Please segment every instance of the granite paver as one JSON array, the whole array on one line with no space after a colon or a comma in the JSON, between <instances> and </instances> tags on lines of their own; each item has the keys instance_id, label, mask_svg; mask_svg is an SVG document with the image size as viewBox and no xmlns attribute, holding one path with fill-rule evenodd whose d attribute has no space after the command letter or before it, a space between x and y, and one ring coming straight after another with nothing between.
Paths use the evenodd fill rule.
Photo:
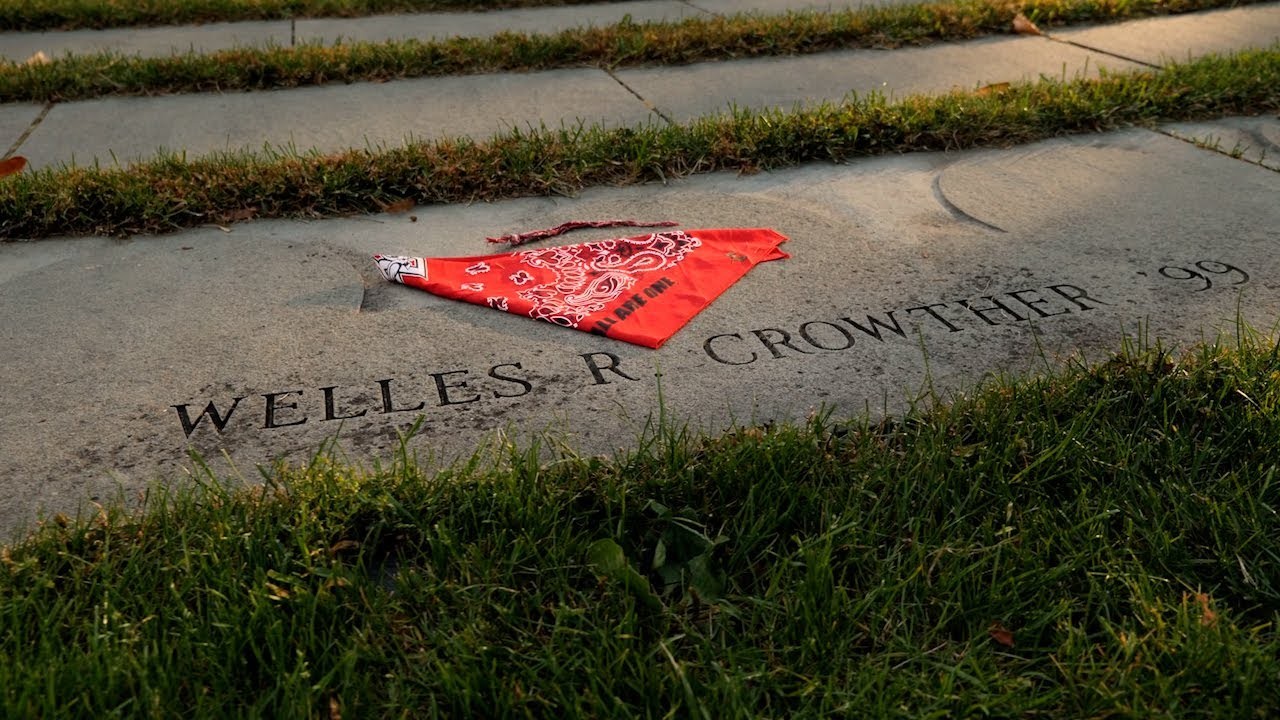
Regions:
<instances>
[{"instance_id":1,"label":"granite paver","mask_svg":"<svg viewBox=\"0 0 1280 720\"><path fill-rule=\"evenodd\" d=\"M560 7L529 8L484 12L448 12L378 15L356 18L300 18L294 23L288 20L256 21L194 25L70 31L0 33L0 58L21 61L40 51L53 58L69 53L112 52L153 57L191 50L210 52L238 47L286 46L303 42L331 44L341 41L382 41L407 38L484 37L503 31L534 33L552 33L577 27L610 25L629 17L633 22L674 21L683 18L742 12L781 13L793 10L820 10L854 8L865 5L902 4L908 0L879 0L851 2L814 2L810 0L708 0L694 4L677 0L638 0L631 2L599 3Z\"/></svg>"},{"instance_id":2,"label":"granite paver","mask_svg":"<svg viewBox=\"0 0 1280 720\"><path fill-rule=\"evenodd\" d=\"M723 15L730 15L742 13L751 14L783 14L788 12L845 10L868 6L878 6L911 4L916 0L848 0L844 1L836 0L689 0L690 4L706 12Z\"/></svg>"},{"instance_id":3,"label":"granite paver","mask_svg":"<svg viewBox=\"0 0 1280 720\"><path fill-rule=\"evenodd\" d=\"M1250 146L1239 160L1174 137L1251 139L1268 148L1280 141L1280 119L1233 119L1061 139L1010 149L873 158L844 165L817 164L752 175L714 174L643 187L589 189L578 196L417 208L410 213L311 221L255 221L158 237L65 239L0 244L0 476L0 534L30 522L38 511L73 511L92 498L129 497L158 478L184 483L191 450L253 482L255 465L277 458L303 459L334 434L356 463L391 453L397 433L422 416L424 430L411 447L438 462L469 453L500 430L517 439L548 429L589 453L630 446L662 400L667 416L712 431L736 422L800 419L824 406L842 413L899 411L928 386L942 393L970 386L991 372L1039 370L1078 352L1097 360L1128 332L1181 345L1233 331L1237 316L1265 330L1280 320L1279 177ZM148 157L158 145L192 154L292 143L302 150L399 143L407 136L484 135L514 125L582 119L616 126L658 121L641 100L601 70L422 79L268 92L104 99L56 105L20 150L38 167L69 160ZM369 259L372 253L442 256L492 252L483 237L582 218L677 219L685 227L769 226L788 236L790 259L760 265L655 352L383 282ZM1045 38L1004 37L906 50L863 51L618 72L622 82L678 120L721 109L838 100L851 90L906 94L1134 66L1124 60ZM1089 46L1128 56L1123 29L1143 37L1133 56L1145 61L1265 43L1280 5L1214 14L1194 37L1182 25L1128 24L1093 31ZM37 105L0 105L0 139L19 136L42 109ZM557 240L569 242L631 233L599 229Z\"/></svg>"},{"instance_id":4,"label":"granite paver","mask_svg":"<svg viewBox=\"0 0 1280 720\"><path fill-rule=\"evenodd\" d=\"M335 151L347 148L385 145L400 146L408 136L423 138L466 135L482 138L513 127L525 128L545 122L552 127L584 121L606 125L634 125L658 119L641 102L600 70L574 69L538 73L426 78L394 82L320 86L268 92L182 95L144 98L109 97L57 105L21 149L35 168L74 161L78 164L128 162L154 155L158 148L185 152L191 157L217 151L293 146L301 150Z\"/></svg>"},{"instance_id":5,"label":"granite paver","mask_svg":"<svg viewBox=\"0 0 1280 720\"><path fill-rule=\"evenodd\" d=\"M1037 79L1041 75L1072 78L1082 74L1095 75L1099 69L1126 70L1140 67L1126 61L1037 37L1001 37L888 51L854 50L784 58L763 58L726 62L709 62L683 66L640 68L616 71L619 79L674 120L681 121L726 110L731 103L742 108L782 107L840 101L852 91L861 94L877 92L896 98L919 93L944 92L954 89L970 90L989 83Z\"/></svg>"},{"instance_id":6,"label":"granite paver","mask_svg":"<svg viewBox=\"0 0 1280 720\"><path fill-rule=\"evenodd\" d=\"M255 93L181 95L149 98L106 98L58 104L21 149L36 167L72 162L127 162L153 155L157 148L182 149L192 156L215 151L285 145L329 151L375 144L399 145L405 137L486 136L503 129L544 122L553 127L582 121L618 126L657 120L639 99L600 70L578 69L534 73L428 78L382 83L357 83ZM1041 38L990 38L967 43L945 44L889 52L868 50L618 71L620 81L677 122L727 108L732 101L742 107L789 106L795 103L838 102L850 92L881 91L895 96L1035 77L1040 73L1071 76L1105 67L1124 70L1130 63Z\"/></svg>"},{"instance_id":7,"label":"granite paver","mask_svg":"<svg viewBox=\"0 0 1280 720\"><path fill-rule=\"evenodd\" d=\"M1161 126L1162 130L1176 136L1214 149L1220 152L1254 162L1273 170L1280 171L1280 117L1273 116L1237 117L1204 122L1188 123L1172 123Z\"/></svg>"},{"instance_id":8,"label":"granite paver","mask_svg":"<svg viewBox=\"0 0 1280 720\"><path fill-rule=\"evenodd\" d=\"M44 105L29 103L19 103L17 104L0 104L0 154L2 154L17 142L39 116Z\"/></svg>"},{"instance_id":9,"label":"granite paver","mask_svg":"<svg viewBox=\"0 0 1280 720\"><path fill-rule=\"evenodd\" d=\"M1052 37L1144 62L1158 65L1170 61L1182 61L1212 53L1224 53L1252 47L1268 47L1280 42L1280 4L1269 4L1131 21L1121 24L1059 29L1052 31Z\"/></svg>"},{"instance_id":10,"label":"granite paver","mask_svg":"<svg viewBox=\"0 0 1280 720\"><path fill-rule=\"evenodd\" d=\"M612 25L629 17L634 22L672 20L708 15L679 0L640 0L633 2L522 9L488 12L468 12L385 15L354 19L299 19L296 25L297 41L331 44L338 41L380 41L413 38L424 39L456 36L479 37L494 35L503 31L547 34L578 27Z\"/></svg>"},{"instance_id":11,"label":"granite paver","mask_svg":"<svg viewBox=\"0 0 1280 720\"><path fill-rule=\"evenodd\" d=\"M39 51L51 58L72 54L85 54L108 51L129 55L153 57L192 51L209 52L237 47L288 47L291 43L291 29L289 20L277 21L219 23L191 26L176 26L65 31L0 33L0 58L21 62Z\"/></svg>"},{"instance_id":12,"label":"granite paver","mask_svg":"<svg viewBox=\"0 0 1280 720\"><path fill-rule=\"evenodd\" d=\"M1129 131L1056 140L1011 149L870 159L846 165L817 164L749 176L714 174L655 186L592 189L575 198L540 198L415 209L412 215L370 216L310 222L260 221L129 240L73 239L0 246L0 267L22 266L0 279L0 472L9 490L0 497L0 523L9 528L30 520L37 508L68 511L87 499L132 493L161 475L179 482L191 448L223 467L223 450L250 482L255 464L277 457L307 458L319 442L334 435L357 463L390 453L397 433L423 414L425 431L412 445L423 457L450 458L505 429L517 438L545 428L570 438L585 453L630 446L662 396L668 415L711 430L735 422L801 418L823 405L841 412L899 410L930 382L940 392L970 385L992 371L1039 370L1079 351L1099 360L1127 331L1181 345L1231 330L1237 312L1262 329L1280 318L1280 257L1273 252L1280 220L1280 174L1150 130ZM484 236L579 218L676 218L684 227L765 226L788 235L791 259L761 264L656 352L394 285L377 278L369 254L468 255L492 251ZM560 239L567 243L623 233L600 230ZM222 429L204 412L211 402L221 415Z\"/></svg>"}]
</instances>

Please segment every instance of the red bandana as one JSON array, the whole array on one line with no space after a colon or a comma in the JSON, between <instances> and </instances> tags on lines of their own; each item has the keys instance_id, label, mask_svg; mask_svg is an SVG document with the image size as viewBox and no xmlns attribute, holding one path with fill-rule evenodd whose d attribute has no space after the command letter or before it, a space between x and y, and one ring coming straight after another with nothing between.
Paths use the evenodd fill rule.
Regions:
<instances>
[{"instance_id":1,"label":"red bandana","mask_svg":"<svg viewBox=\"0 0 1280 720\"><path fill-rule=\"evenodd\" d=\"M642 236L481 256L437 258L373 256L385 278L435 294L530 317L656 349L758 263L790 257L777 247L788 239L771 229L754 229L708 229L660 232Z\"/></svg>"}]
</instances>

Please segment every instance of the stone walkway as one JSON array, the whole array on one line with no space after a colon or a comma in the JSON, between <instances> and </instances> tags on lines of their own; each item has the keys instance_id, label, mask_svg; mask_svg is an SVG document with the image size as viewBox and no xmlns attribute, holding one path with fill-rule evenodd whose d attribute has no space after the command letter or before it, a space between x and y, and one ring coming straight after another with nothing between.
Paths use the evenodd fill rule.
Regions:
<instances>
[{"instance_id":1,"label":"stone walkway","mask_svg":"<svg viewBox=\"0 0 1280 720\"><path fill-rule=\"evenodd\" d=\"M633 1L484 12L451 12L385 15L371 17L220 23L192 26L29 33L0 33L0 57L20 61L39 51L53 57L69 53L113 51L131 55L160 56L192 50L207 52L238 47L288 46L305 43L370 42L409 38L484 37L504 31L534 33L551 33L582 26L600 26L618 23L629 17L633 22L670 21L691 17L745 13L779 14L791 11L845 9L869 5L906 4L907 0L865 0L816 2L809 0L631 0Z\"/></svg>"},{"instance_id":2,"label":"stone walkway","mask_svg":"<svg viewBox=\"0 0 1280 720\"><path fill-rule=\"evenodd\" d=\"M499 430L519 439L548 429L587 453L631 446L660 400L669 416L712 431L736 422L802 418L824 406L845 413L899 411L927 388L945 395L999 371L1039 371L1079 352L1098 360L1128 332L1181 345L1235 330L1237 316L1266 331L1280 319L1280 165L1280 118L1261 116L1060 139L1012 149L907 155L749 175L709 174L663 185L592 189L576 196L419 208L409 213L302 222L257 221L157 237L55 239L0 247L0 534L29 523L38 511L74 511L88 500L133 494L161 477L182 482L191 449L253 481L255 465L280 457L301 460L332 435L358 463L389 453L398 432L422 415L425 425L413 449L441 460L468 453ZM405 134L485 134L508 122L594 118L612 123L663 122L631 90L676 121L734 102L751 106L838 99L847 90L932 91L1039 75L1128 68L1173 57L1275 42L1280 6L1270 5L1058 33L1054 38L1005 38L890 52L856 52L617 73L581 70L206 96L108 99L54 106L19 150L40 164L151 152L158 145L190 152L285 142L331 149L364 142L399 142ZM369 258L374 253L435 257L493 252L483 237L584 218L677 219L683 228L770 227L789 237L790 258L757 266L656 352L383 282ZM0 107L0 131L17 138L38 108ZM565 237L569 243L629 233L599 229Z\"/></svg>"},{"instance_id":3,"label":"stone walkway","mask_svg":"<svg viewBox=\"0 0 1280 720\"><path fill-rule=\"evenodd\" d=\"M702 63L679 67L635 68L610 73L594 69L571 69L534 73L425 78L385 83L360 83L271 91L140 97L111 97L45 106L34 104L0 105L0 148L11 146L24 132L30 135L15 149L37 168L53 165L131 162L167 150L194 156L218 151L259 150L266 146L334 151L352 147L400 145L407 137L486 136L514 127L572 126L580 122L624 127L647 122L682 121L731 108L785 107L839 101L851 93L883 92L891 96L974 88L991 83L1096 74L1103 70L1129 70L1166 61L1280 43L1280 4L1143 20L1111 26L1065 30L1048 37L1000 37L891 51L860 50L805 56Z\"/></svg>"}]
</instances>

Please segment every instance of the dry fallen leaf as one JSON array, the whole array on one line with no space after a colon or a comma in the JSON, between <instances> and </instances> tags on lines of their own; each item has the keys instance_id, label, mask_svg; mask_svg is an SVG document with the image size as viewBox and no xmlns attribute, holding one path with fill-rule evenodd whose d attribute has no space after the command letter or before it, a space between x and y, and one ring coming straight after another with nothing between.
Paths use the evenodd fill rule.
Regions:
<instances>
[{"instance_id":1,"label":"dry fallen leaf","mask_svg":"<svg viewBox=\"0 0 1280 720\"><path fill-rule=\"evenodd\" d=\"M361 546L359 541L344 539L333 544L329 550L330 554L336 554L344 551L357 549Z\"/></svg>"},{"instance_id":2,"label":"dry fallen leaf","mask_svg":"<svg viewBox=\"0 0 1280 720\"><path fill-rule=\"evenodd\" d=\"M41 65L48 64L51 62L50 58L41 51L37 51L22 63L24 65Z\"/></svg>"},{"instance_id":3,"label":"dry fallen leaf","mask_svg":"<svg viewBox=\"0 0 1280 720\"><path fill-rule=\"evenodd\" d=\"M976 91L976 95L983 97L1000 94L1010 89L1010 82L1002 82L984 86Z\"/></svg>"},{"instance_id":4,"label":"dry fallen leaf","mask_svg":"<svg viewBox=\"0 0 1280 720\"><path fill-rule=\"evenodd\" d=\"M989 635L998 643L1006 647L1014 647L1014 637L1012 631L1006 628L999 622L993 622L988 630Z\"/></svg>"},{"instance_id":5,"label":"dry fallen leaf","mask_svg":"<svg viewBox=\"0 0 1280 720\"><path fill-rule=\"evenodd\" d=\"M1022 13L1018 13L1013 20L1012 27L1013 31L1018 34L1037 35L1042 34L1038 27L1032 22Z\"/></svg>"},{"instance_id":6,"label":"dry fallen leaf","mask_svg":"<svg viewBox=\"0 0 1280 720\"><path fill-rule=\"evenodd\" d=\"M329 716L330 720L340 720L342 719L340 702L336 696L331 696L329 699Z\"/></svg>"},{"instance_id":7,"label":"dry fallen leaf","mask_svg":"<svg viewBox=\"0 0 1280 720\"><path fill-rule=\"evenodd\" d=\"M27 164L27 160L22 156L14 156L0 162L0 178L15 174L24 169Z\"/></svg>"},{"instance_id":8,"label":"dry fallen leaf","mask_svg":"<svg viewBox=\"0 0 1280 720\"><path fill-rule=\"evenodd\" d=\"M384 206L384 212L391 214L397 214L406 212L412 209L415 205L414 199L409 198L405 198Z\"/></svg>"},{"instance_id":9,"label":"dry fallen leaf","mask_svg":"<svg viewBox=\"0 0 1280 720\"><path fill-rule=\"evenodd\" d=\"M1196 598L1201 610L1201 616L1200 621L1203 626L1212 626L1216 625L1217 619L1217 614L1210 606L1210 597L1204 593L1197 593Z\"/></svg>"},{"instance_id":10,"label":"dry fallen leaf","mask_svg":"<svg viewBox=\"0 0 1280 720\"><path fill-rule=\"evenodd\" d=\"M265 586L269 593L270 600L281 600L288 599L291 593L287 590L270 582L266 582Z\"/></svg>"}]
</instances>

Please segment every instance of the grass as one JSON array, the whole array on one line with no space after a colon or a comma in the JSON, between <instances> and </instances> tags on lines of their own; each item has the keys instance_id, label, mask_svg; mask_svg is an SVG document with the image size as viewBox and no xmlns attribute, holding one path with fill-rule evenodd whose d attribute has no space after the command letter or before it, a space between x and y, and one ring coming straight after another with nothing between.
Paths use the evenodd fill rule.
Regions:
<instances>
[{"instance_id":1,"label":"grass","mask_svg":"<svg viewBox=\"0 0 1280 720\"><path fill-rule=\"evenodd\" d=\"M333 83L486 72L542 70L578 66L620 67L647 64L678 64L713 59L787 55L845 48L892 47L1010 32L1012 18L1021 11L1045 27L1071 22L1104 22L1238 5L1238 0L1031 0L1016 3L961 0L934 4L873 7L829 13L797 13L780 16L693 17L682 21L579 28L548 35L505 33L493 37L326 45L312 44L286 48L243 48L204 54L193 52L168 57L146 58L110 53L65 56L46 64L0 64L0 101L62 101L121 94L152 94L264 89Z\"/></svg>"},{"instance_id":2,"label":"grass","mask_svg":"<svg viewBox=\"0 0 1280 720\"><path fill-rule=\"evenodd\" d=\"M476 11L511 8L582 4L600 0L126 0L0 0L0 30L62 30L127 26L190 24L196 23L317 17L356 17L382 13L444 11ZM610 0L624 3L630 0Z\"/></svg>"},{"instance_id":3,"label":"grass","mask_svg":"<svg viewBox=\"0 0 1280 720\"><path fill-rule=\"evenodd\" d=\"M963 398L881 422L815 417L809 424L740 429L715 437L664 429L647 434L635 451L607 459L535 447L473 461L436 476L424 474L408 452L374 471L360 471L323 452L305 467L277 468L259 490L204 477L197 488L151 494L144 514L126 515L116 505L82 521L60 517L0 554L0 707L6 717L567 717L1270 717L1280 712L1280 346L1246 333L1237 343L1206 346L1180 356L1132 346L1098 366L1079 364L1037 379L996 381Z\"/></svg>"},{"instance_id":4,"label":"grass","mask_svg":"<svg viewBox=\"0 0 1280 720\"><path fill-rule=\"evenodd\" d=\"M875 95L841 105L789 112L740 112L681 125L607 129L581 127L509 133L484 141L444 140L412 143L400 148L352 150L332 155L268 154L222 155L188 160L173 155L125 168L67 167L8 177L0 183L0 237L31 239L63 234L145 234L256 217L314 217L373 211L407 197L419 203L462 202L544 194L570 194L588 186L634 184L720 170L750 172L809 161L841 161L864 155L1013 144L1070 133L1098 131L1157 121L1267 112L1280 108L1280 48L1203 59L1150 72L1110 75L1097 80L1045 81L1003 90L911 98L894 104Z\"/></svg>"}]
</instances>

